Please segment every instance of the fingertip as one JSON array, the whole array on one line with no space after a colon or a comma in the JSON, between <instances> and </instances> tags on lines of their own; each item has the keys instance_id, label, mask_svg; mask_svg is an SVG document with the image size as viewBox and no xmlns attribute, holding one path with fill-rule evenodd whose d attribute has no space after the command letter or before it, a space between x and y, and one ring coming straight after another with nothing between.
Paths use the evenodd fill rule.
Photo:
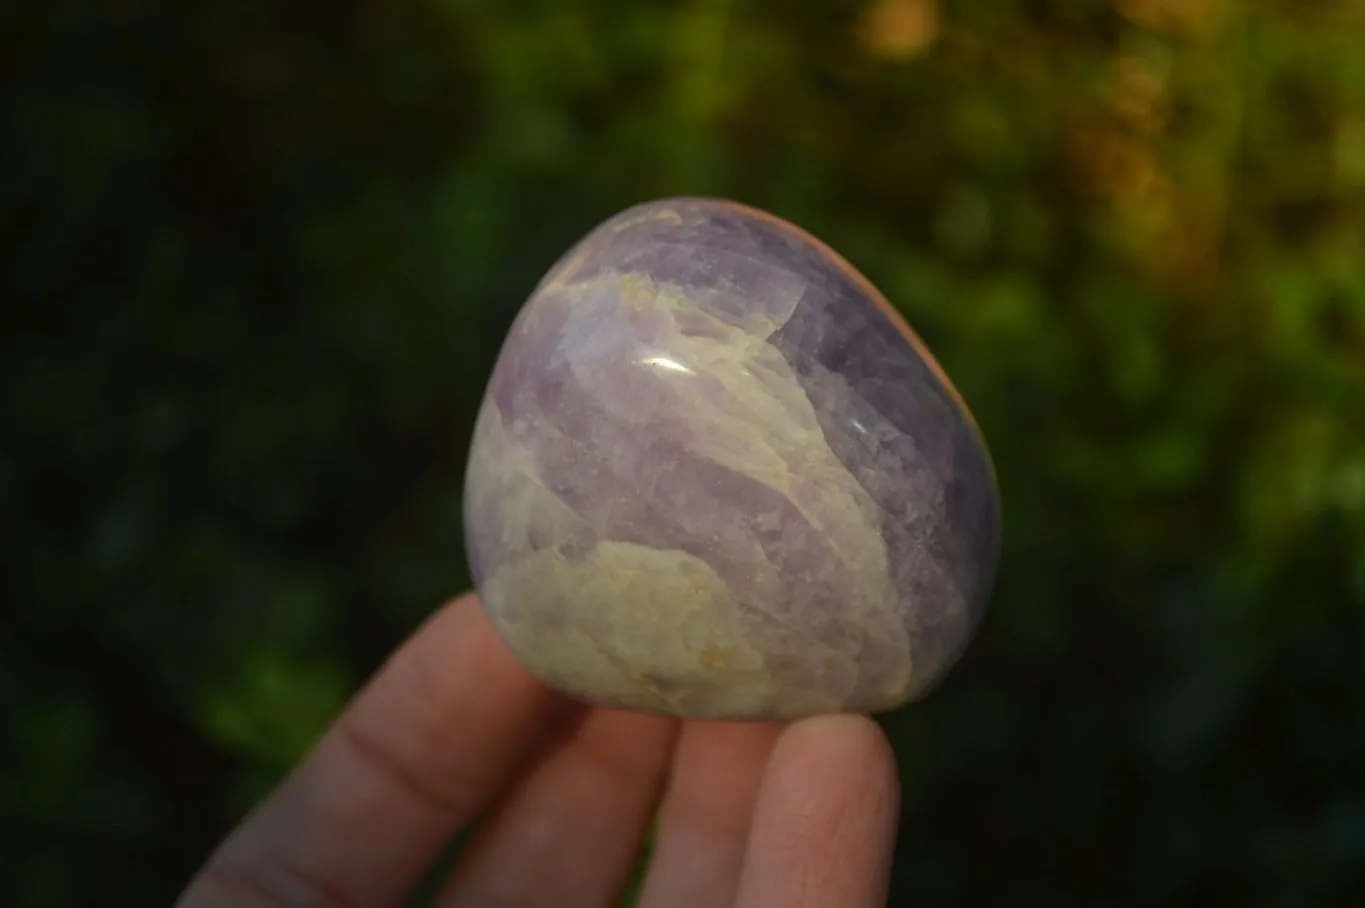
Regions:
<instances>
[{"instance_id":1,"label":"fingertip","mask_svg":"<svg viewBox=\"0 0 1365 908\"><path fill-rule=\"evenodd\" d=\"M775 747L769 770L770 797L792 805L811 797L824 800L831 809L839 804L867 805L873 809L865 816L868 835L874 837L892 836L899 811L900 793L899 774L894 752L882 728L868 716L843 714L812 717L794 723L786 729Z\"/></svg>"},{"instance_id":2,"label":"fingertip","mask_svg":"<svg viewBox=\"0 0 1365 908\"><path fill-rule=\"evenodd\" d=\"M755 809L739 903L747 908L774 906L837 906L851 908L884 904L899 815L899 781L893 750L878 724L865 716L833 715L799 720L784 731L773 751Z\"/></svg>"},{"instance_id":3,"label":"fingertip","mask_svg":"<svg viewBox=\"0 0 1365 908\"><path fill-rule=\"evenodd\" d=\"M883 784L899 787L894 751L881 727L871 718L861 715L836 714L812 717L794 722L784 731L775 748L774 761L791 761L795 770L810 762L835 768L849 764L857 765L870 772Z\"/></svg>"}]
</instances>

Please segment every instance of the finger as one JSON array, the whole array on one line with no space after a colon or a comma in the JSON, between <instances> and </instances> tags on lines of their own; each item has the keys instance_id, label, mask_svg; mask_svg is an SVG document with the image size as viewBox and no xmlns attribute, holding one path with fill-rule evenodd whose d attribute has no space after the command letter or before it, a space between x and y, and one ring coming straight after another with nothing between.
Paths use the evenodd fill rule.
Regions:
<instances>
[{"instance_id":1,"label":"finger","mask_svg":"<svg viewBox=\"0 0 1365 908\"><path fill-rule=\"evenodd\" d=\"M639 903L640 908L708 908L734 905L754 805L763 773L782 726L775 724L742 724L722 722L696 722L685 725L674 761L674 766L661 813L658 837Z\"/></svg>"},{"instance_id":2,"label":"finger","mask_svg":"<svg viewBox=\"0 0 1365 908\"><path fill-rule=\"evenodd\" d=\"M737 904L743 908L857 908L884 906L899 809L899 788L893 754L879 727L866 717L830 716L804 720L788 728L776 745L757 800Z\"/></svg>"},{"instance_id":3,"label":"finger","mask_svg":"<svg viewBox=\"0 0 1365 908\"><path fill-rule=\"evenodd\" d=\"M438 612L390 660L334 724L300 766L224 843L182 898L182 906L231 905L240 908L307 904L321 906L387 906L400 902L453 831L469 822L505 785L534 744L557 700L512 659L484 618L475 597L465 595Z\"/></svg>"},{"instance_id":4,"label":"finger","mask_svg":"<svg viewBox=\"0 0 1365 908\"><path fill-rule=\"evenodd\" d=\"M575 734L545 756L489 818L443 888L436 902L442 908L496 905L551 905L562 908L611 904L626 883L664 784L677 732L675 720L608 710L590 712Z\"/></svg>"}]
</instances>

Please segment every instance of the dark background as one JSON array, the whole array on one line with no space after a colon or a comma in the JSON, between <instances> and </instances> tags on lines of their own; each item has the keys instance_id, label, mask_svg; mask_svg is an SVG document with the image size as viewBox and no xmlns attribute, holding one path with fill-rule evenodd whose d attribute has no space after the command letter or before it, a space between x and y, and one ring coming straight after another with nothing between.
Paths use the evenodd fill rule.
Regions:
<instances>
[{"instance_id":1,"label":"dark background","mask_svg":"<svg viewBox=\"0 0 1365 908\"><path fill-rule=\"evenodd\" d=\"M930 700L888 720L902 767L906 806L892 901L899 905L1354 905L1365 890L1365 37L1365 9L1343 0L996 0L480 2L476 0L0 2L1 522L0 903L18 908L168 903L214 842L292 763L377 662L439 602L467 585L460 526L462 464L476 405L503 331L543 271L577 237L618 208L681 192L727 195L797 220L846 254L906 312L969 400L997 458L1006 516L1003 567L991 615L961 668Z\"/></svg>"}]
</instances>

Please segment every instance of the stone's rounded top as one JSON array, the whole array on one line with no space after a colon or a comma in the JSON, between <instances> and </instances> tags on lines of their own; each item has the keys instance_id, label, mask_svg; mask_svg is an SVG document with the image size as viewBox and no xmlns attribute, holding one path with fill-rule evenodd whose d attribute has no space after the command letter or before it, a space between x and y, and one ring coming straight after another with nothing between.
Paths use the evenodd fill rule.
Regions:
<instances>
[{"instance_id":1,"label":"stone's rounded top","mask_svg":"<svg viewBox=\"0 0 1365 908\"><path fill-rule=\"evenodd\" d=\"M471 566L494 627L533 673L569 694L600 704L687 716L777 720L831 711L876 712L923 695L948 672L970 639L983 613L998 561L1000 508L989 455L967 408L934 358L870 282L820 240L773 215L723 200L678 197L630 208L594 229L551 269L518 316L500 354L476 427L466 487L466 525Z\"/></svg>"},{"instance_id":2,"label":"stone's rounded top","mask_svg":"<svg viewBox=\"0 0 1365 908\"><path fill-rule=\"evenodd\" d=\"M816 286L842 285L845 292L853 291L876 307L913 348L951 397L985 449L985 442L969 407L925 343L873 283L837 251L805 229L770 212L723 198L679 196L642 203L628 208L599 225L557 262L540 284L574 281L592 277L605 269L640 270L665 281L672 271L680 286L704 286L725 277L695 266L697 261L687 250L707 250L731 260L746 260L752 268L764 263ZM763 297L751 297L746 301L751 305ZM997 481L988 456L993 485Z\"/></svg>"}]
</instances>

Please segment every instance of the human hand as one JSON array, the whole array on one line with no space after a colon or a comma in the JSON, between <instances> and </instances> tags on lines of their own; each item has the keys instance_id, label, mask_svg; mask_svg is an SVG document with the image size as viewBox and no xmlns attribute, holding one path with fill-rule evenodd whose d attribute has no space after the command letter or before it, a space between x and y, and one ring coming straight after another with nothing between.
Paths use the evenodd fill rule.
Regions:
<instances>
[{"instance_id":1,"label":"human hand","mask_svg":"<svg viewBox=\"0 0 1365 908\"><path fill-rule=\"evenodd\" d=\"M900 800L892 751L875 723L861 716L809 718L789 725L693 722L578 706L548 690L520 667L492 630L473 596L464 596L437 612L392 658L336 721L298 768L214 853L179 901L181 908L372 908L400 905L452 835L478 821L476 832L436 897L439 906L607 906L617 903L656 808L662 802L657 841L639 902L643 907L858 908L884 904Z\"/></svg>"}]
</instances>

